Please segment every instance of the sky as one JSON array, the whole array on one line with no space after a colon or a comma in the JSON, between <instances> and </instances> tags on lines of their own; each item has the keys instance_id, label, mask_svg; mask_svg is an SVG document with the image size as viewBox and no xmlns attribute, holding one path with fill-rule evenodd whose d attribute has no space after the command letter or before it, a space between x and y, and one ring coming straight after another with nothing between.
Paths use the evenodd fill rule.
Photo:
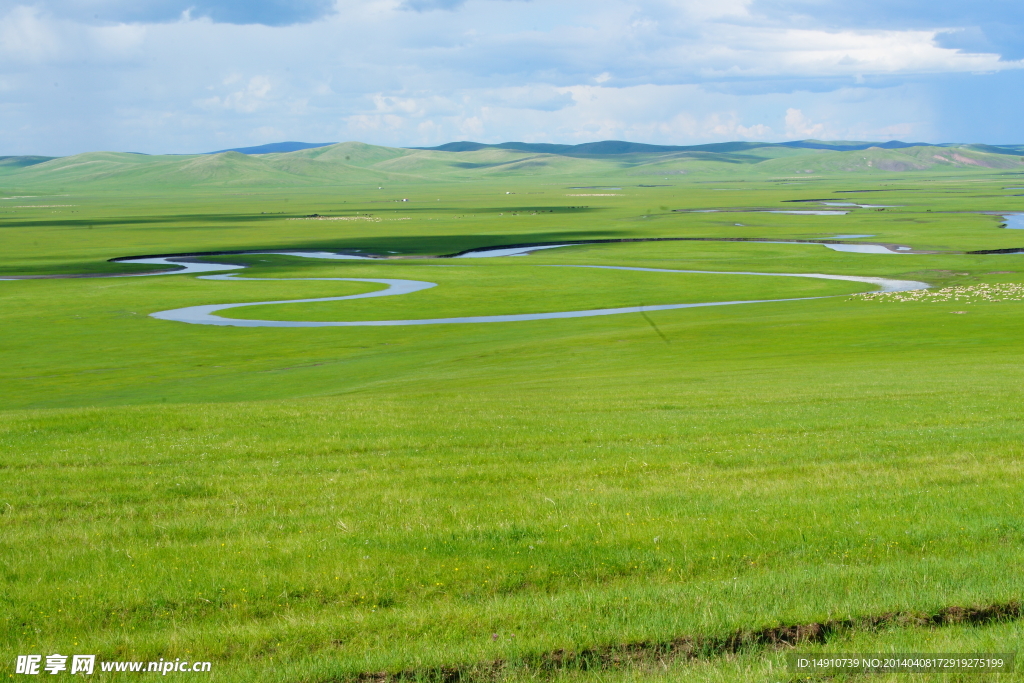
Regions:
<instances>
[{"instance_id":1,"label":"sky","mask_svg":"<svg viewBox=\"0 0 1024 683\"><path fill-rule=\"evenodd\" d=\"M1024 2L1017 0L478 0L0 0L0 155L34 154L56 156L102 150L154 153L193 153L282 141L331 142L352 140L391 146L430 146L458 140L575 143L612 139L679 145L738 140L779 141L801 139L1024 143Z\"/></svg>"}]
</instances>

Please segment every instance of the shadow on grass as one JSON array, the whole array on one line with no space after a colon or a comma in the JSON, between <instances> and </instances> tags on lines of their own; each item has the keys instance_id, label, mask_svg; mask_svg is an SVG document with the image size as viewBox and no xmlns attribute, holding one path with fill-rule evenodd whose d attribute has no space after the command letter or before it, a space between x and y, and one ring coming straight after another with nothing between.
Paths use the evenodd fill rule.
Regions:
<instances>
[{"instance_id":1,"label":"shadow on grass","mask_svg":"<svg viewBox=\"0 0 1024 683\"><path fill-rule=\"evenodd\" d=\"M168 224L195 223L250 223L256 221L280 220L284 218L305 216L305 213L283 214L260 214L177 214L162 216L101 216L73 218L22 219L16 220L0 218L0 228L37 227L89 228L95 226L107 228L124 226L145 225L164 226Z\"/></svg>"},{"instance_id":2,"label":"shadow on grass","mask_svg":"<svg viewBox=\"0 0 1024 683\"><path fill-rule=\"evenodd\" d=\"M416 214L421 213L427 214L448 213L461 216L466 215L505 213L527 213L534 212L546 214L552 213L556 214L565 213L577 214L607 211L611 207L601 207L579 206L573 203L562 205L497 206L479 207L457 207L436 205L432 206L426 201L427 206L421 207L412 206L408 203L390 200L382 202L363 202L367 205L376 203L399 204L402 208L361 208L354 204L352 208L346 207L336 207L328 211L340 215L346 215L353 212L362 213L371 213L385 211Z\"/></svg>"},{"instance_id":3,"label":"shadow on grass","mask_svg":"<svg viewBox=\"0 0 1024 683\"><path fill-rule=\"evenodd\" d=\"M487 247L499 247L508 245L543 244L572 241L629 239L635 235L622 231L610 230L587 230L577 232L557 231L526 233L476 235L372 236L294 241L251 247L244 249L201 252L178 252L170 253L121 255L117 259L151 257L224 255L254 253L264 251L294 251L298 250L351 252L359 250L368 254L403 255L442 256Z\"/></svg>"},{"instance_id":4,"label":"shadow on grass","mask_svg":"<svg viewBox=\"0 0 1024 683\"><path fill-rule=\"evenodd\" d=\"M718 637L684 636L664 641L643 641L599 646L578 650L556 650L528 655L516 660L501 660L391 672L362 672L338 679L369 683L429 682L434 683L497 683L507 678L507 672L516 672L533 680L554 680L561 671L605 671L656 666L663 667L673 661L715 658L732 654L773 650L791 650L798 646L821 645L852 632L875 632L888 628L931 628L955 626L982 626L1019 620L1023 617L1021 602L1011 602L969 607L951 606L932 612L894 612L852 619L838 619L801 624L784 625L757 630L742 630Z\"/></svg>"},{"instance_id":5,"label":"shadow on grass","mask_svg":"<svg viewBox=\"0 0 1024 683\"><path fill-rule=\"evenodd\" d=\"M305 209L281 213L239 213L177 214L141 216L108 216L45 218L0 218L0 228L45 227L75 228L148 226L163 227L167 225L210 224L217 226L228 224L245 224L307 217L315 213L330 216L343 216L381 213L385 211L412 215L417 213L464 215L507 213L581 214L607 210L601 208L571 205L471 207L433 206L413 207L404 202L388 200L383 202L369 201L354 203L350 206L325 208L326 201L310 201ZM380 203L400 205L401 208L381 208Z\"/></svg>"},{"instance_id":6,"label":"shadow on grass","mask_svg":"<svg viewBox=\"0 0 1024 683\"><path fill-rule=\"evenodd\" d=\"M232 250L190 251L182 250L143 254L115 253L106 261L79 261L40 265L24 264L0 265L0 277L72 275L107 275L165 271L166 266L139 264L125 264L118 261L131 258L189 256L207 256L241 254L269 251L326 251L349 252L359 250L367 254L431 256L449 255L486 247L498 247L508 245L537 244L598 239L615 240L635 236L624 231L610 230L582 230L578 231L553 231L528 233L479 235L369 236L362 237L306 239L251 245L243 249Z\"/></svg>"},{"instance_id":7,"label":"shadow on grass","mask_svg":"<svg viewBox=\"0 0 1024 683\"><path fill-rule=\"evenodd\" d=\"M7 277L50 277L58 275L79 276L106 276L123 274L127 275L140 273L166 271L167 266L140 264L127 264L105 261L73 261L54 264L42 264L38 265L26 264L0 265L0 279Z\"/></svg>"}]
</instances>

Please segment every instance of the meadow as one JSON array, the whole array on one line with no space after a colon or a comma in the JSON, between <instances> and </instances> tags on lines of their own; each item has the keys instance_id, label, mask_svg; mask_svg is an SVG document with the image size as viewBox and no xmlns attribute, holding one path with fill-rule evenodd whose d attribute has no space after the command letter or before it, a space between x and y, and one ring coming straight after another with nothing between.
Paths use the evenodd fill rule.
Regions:
<instances>
[{"instance_id":1,"label":"meadow","mask_svg":"<svg viewBox=\"0 0 1024 683\"><path fill-rule=\"evenodd\" d=\"M214 681L313 682L391 679L793 681L784 659L795 633L822 633L797 647L806 652L1011 652L1021 639L1024 545L1021 347L1024 301L1006 296L858 296L873 287L844 281L545 267L575 265L874 276L923 281L938 289L1023 284L1022 254L964 253L1024 247L1024 235L984 212L1024 212L1024 172L986 169L794 176L580 174L576 166L563 172L425 182L349 181L293 188L267 183L124 189L3 178L0 205L0 277L144 272L109 259L126 256L244 250L357 250L389 259L326 261L249 253L199 258L248 266L240 275L284 280L225 282L172 274L133 278L40 278L0 281L0 569L0 657L12 665L17 654L98 654L101 660L210 660ZM365 282L287 281L289 277L426 279L438 287L402 297L234 309L226 317L286 320L357 320L517 313L677 303L806 297L824 298L575 319L468 325L297 329L212 327L153 320L152 312L201 304L338 296L376 289ZM484 246L595 239L676 238L827 240L846 234L873 235L839 241L907 245L924 254L856 254L810 244L722 241L625 242L567 247L500 259L437 258ZM827 208L804 200L883 204L835 217L749 212ZM96 672L97 681L130 675Z\"/></svg>"}]
</instances>

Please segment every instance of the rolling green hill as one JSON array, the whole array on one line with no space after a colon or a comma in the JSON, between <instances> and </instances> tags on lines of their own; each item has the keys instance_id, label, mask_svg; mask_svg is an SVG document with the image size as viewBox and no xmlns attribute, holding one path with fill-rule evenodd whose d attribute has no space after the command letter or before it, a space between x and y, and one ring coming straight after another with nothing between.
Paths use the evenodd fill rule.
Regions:
<instances>
[{"instance_id":1,"label":"rolling green hill","mask_svg":"<svg viewBox=\"0 0 1024 683\"><path fill-rule=\"evenodd\" d=\"M987 169L1016 169L1024 165L1024 158L1000 154L987 153L964 148L946 148L930 146L920 146L900 149L871 148L864 150L841 152L821 151L799 157L767 161L760 166L759 170L782 174L794 172L801 173L897 172L949 168L960 170L972 168Z\"/></svg>"},{"instance_id":2,"label":"rolling green hill","mask_svg":"<svg viewBox=\"0 0 1024 683\"><path fill-rule=\"evenodd\" d=\"M41 163L52 159L55 157L35 156L0 156L0 173L3 173Z\"/></svg>"},{"instance_id":3,"label":"rolling green hill","mask_svg":"<svg viewBox=\"0 0 1024 683\"><path fill-rule=\"evenodd\" d=\"M475 143L451 143L440 149L394 148L349 142L291 152L249 155L234 151L202 155L144 155L96 151L62 158L10 157L0 158L0 175L9 194L21 189L81 186L127 190L158 190L195 187L309 186L430 182L524 176L585 176L593 178L616 175L732 175L736 173L766 175L873 173L906 172L946 168L959 170L1014 169L1024 166L1024 158L1008 148L977 146L898 146L896 142L865 148L861 143L802 141L798 144L726 143L685 148L608 142L572 146L533 145L531 150L508 148L518 142L489 147Z\"/></svg>"}]
</instances>

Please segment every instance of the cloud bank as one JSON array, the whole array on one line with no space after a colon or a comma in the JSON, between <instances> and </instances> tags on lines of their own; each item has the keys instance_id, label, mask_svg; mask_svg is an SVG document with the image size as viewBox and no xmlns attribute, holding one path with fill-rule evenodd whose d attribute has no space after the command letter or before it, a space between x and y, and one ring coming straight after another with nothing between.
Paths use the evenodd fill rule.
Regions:
<instances>
[{"instance_id":1,"label":"cloud bank","mask_svg":"<svg viewBox=\"0 0 1024 683\"><path fill-rule=\"evenodd\" d=\"M665 144L688 144L737 139L778 140L802 138L1018 142L1016 108L1024 64L1020 50L1024 10L997 0L977 10L963 3L724 0L557 0L307 0L178 2L171 0L45 0L33 4L1 0L0 11L0 154L66 154L97 149L149 152L195 152L283 140L361 140L377 144L425 146L461 139L571 143L613 138Z\"/></svg>"}]
</instances>

